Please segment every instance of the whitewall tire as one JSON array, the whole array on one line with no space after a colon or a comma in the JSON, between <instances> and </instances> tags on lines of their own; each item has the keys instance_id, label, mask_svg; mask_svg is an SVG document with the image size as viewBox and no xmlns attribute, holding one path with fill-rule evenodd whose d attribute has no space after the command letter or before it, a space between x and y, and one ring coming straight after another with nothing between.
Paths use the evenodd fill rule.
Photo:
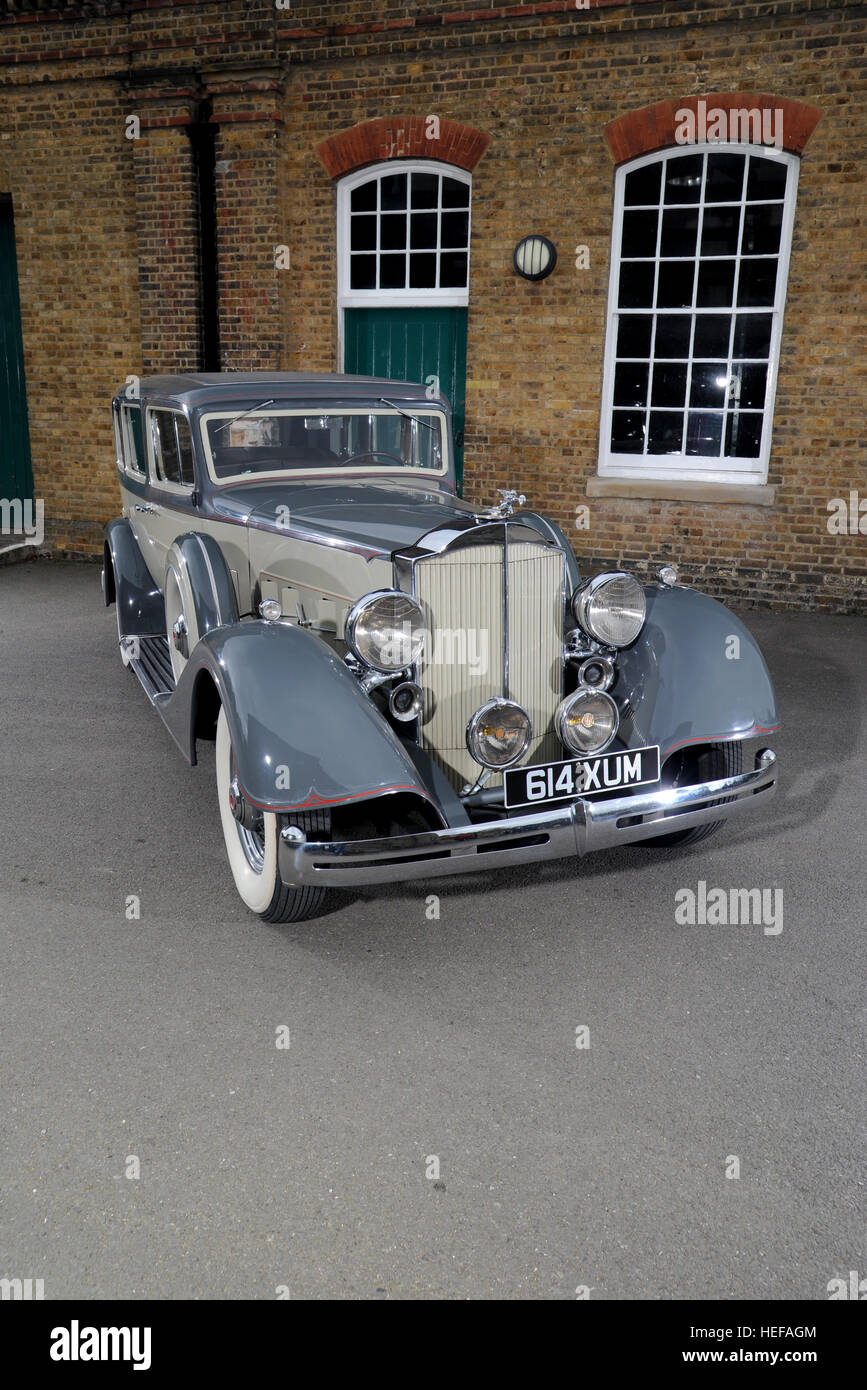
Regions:
<instances>
[{"instance_id":1,"label":"whitewall tire","mask_svg":"<svg viewBox=\"0 0 867 1390\"><path fill-rule=\"evenodd\" d=\"M221 706L216 729L216 775L219 811L229 865L238 894L248 908L270 923L299 921L319 914L326 892L319 888L296 888L283 883L278 866L278 815L263 811L260 827L249 831L236 819L232 809L232 784L235 774L234 759L227 717Z\"/></svg>"}]
</instances>

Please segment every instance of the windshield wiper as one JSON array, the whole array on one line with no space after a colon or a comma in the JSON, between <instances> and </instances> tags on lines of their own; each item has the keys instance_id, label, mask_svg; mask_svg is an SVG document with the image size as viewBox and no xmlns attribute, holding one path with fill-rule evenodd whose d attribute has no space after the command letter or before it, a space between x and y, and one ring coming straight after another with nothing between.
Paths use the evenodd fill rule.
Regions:
<instances>
[{"instance_id":1,"label":"windshield wiper","mask_svg":"<svg viewBox=\"0 0 867 1390\"><path fill-rule=\"evenodd\" d=\"M406 418L418 422L430 430L438 430L438 426L435 426L420 415L410 413L404 410L397 404L385 398L378 398L378 403L382 403L397 411L397 413Z\"/></svg>"},{"instance_id":2,"label":"windshield wiper","mask_svg":"<svg viewBox=\"0 0 867 1390\"><path fill-rule=\"evenodd\" d=\"M269 398L261 403L242 412L220 426L214 431L214 435L218 434L238 421L256 412L276 403L274 398Z\"/></svg>"}]
</instances>

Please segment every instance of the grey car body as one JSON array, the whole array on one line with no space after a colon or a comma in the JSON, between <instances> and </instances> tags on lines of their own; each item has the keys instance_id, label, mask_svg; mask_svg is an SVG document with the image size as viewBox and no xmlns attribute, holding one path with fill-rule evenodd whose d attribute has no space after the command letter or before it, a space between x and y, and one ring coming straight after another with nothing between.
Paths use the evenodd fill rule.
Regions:
<instances>
[{"instance_id":1,"label":"grey car body","mask_svg":"<svg viewBox=\"0 0 867 1390\"><path fill-rule=\"evenodd\" d=\"M463 872L563 856L640 840L659 845L764 805L776 786L776 758L765 748L744 771L740 749L779 727L773 688L761 653L747 628L725 606L673 580L643 585L646 614L635 639L618 648L579 627L575 597L589 581L558 525L529 509L476 507L456 496L448 403L422 386L370 378L282 373L225 374L149 378L117 394L113 406L123 513L106 527L103 597L117 608L120 648L189 763L196 763L197 740L214 737L222 710L231 742L231 802L246 853L271 816L277 828L277 874L288 892ZM586 662L615 709L616 734L604 748L606 777L616 754L658 748L659 777L649 784L543 797L543 806L505 805L506 771L590 760L558 740L562 705L585 686ZM406 594L427 620L425 655L389 675L365 665L347 641L346 625L360 599L375 593ZM486 700L527 708L528 744L517 762L493 769L474 762L466 726ZM400 685L419 703L414 718L398 717L390 702ZM352 454L345 440L376 441L385 435L402 455L374 448ZM484 661L460 642L483 635ZM268 440L236 447L241 473L227 439ZM296 448L272 440L299 438Z\"/></svg>"}]
</instances>

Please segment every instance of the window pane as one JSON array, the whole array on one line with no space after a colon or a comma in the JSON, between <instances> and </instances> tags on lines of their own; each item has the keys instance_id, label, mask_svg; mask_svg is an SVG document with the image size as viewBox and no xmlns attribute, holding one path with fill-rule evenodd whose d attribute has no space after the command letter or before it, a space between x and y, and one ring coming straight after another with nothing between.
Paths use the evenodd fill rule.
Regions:
<instances>
[{"instance_id":1,"label":"window pane","mask_svg":"<svg viewBox=\"0 0 867 1390\"><path fill-rule=\"evenodd\" d=\"M413 253L410 257L410 288L434 288L436 284L436 264L437 258L435 253Z\"/></svg>"},{"instance_id":2,"label":"window pane","mask_svg":"<svg viewBox=\"0 0 867 1390\"><path fill-rule=\"evenodd\" d=\"M734 281L735 260L724 261L701 261L699 270L697 302L699 307L731 306Z\"/></svg>"},{"instance_id":3,"label":"window pane","mask_svg":"<svg viewBox=\"0 0 867 1390\"><path fill-rule=\"evenodd\" d=\"M194 481L194 477L191 436L188 422L185 416L176 413L174 418L177 431L178 441L180 448L180 462L181 480L186 484L191 486Z\"/></svg>"},{"instance_id":4,"label":"window pane","mask_svg":"<svg viewBox=\"0 0 867 1390\"><path fill-rule=\"evenodd\" d=\"M381 248L385 250L405 249L406 243L406 217L402 214L392 214L382 216L380 223Z\"/></svg>"},{"instance_id":5,"label":"window pane","mask_svg":"<svg viewBox=\"0 0 867 1390\"><path fill-rule=\"evenodd\" d=\"M725 449L726 455L732 457L758 457L760 452L762 425L763 416L760 412L752 413L737 411L728 413L727 418Z\"/></svg>"},{"instance_id":6,"label":"window pane","mask_svg":"<svg viewBox=\"0 0 867 1390\"><path fill-rule=\"evenodd\" d=\"M633 412L622 410L613 410L612 418L611 448L613 452L640 454L644 453L645 416L643 411Z\"/></svg>"},{"instance_id":7,"label":"window pane","mask_svg":"<svg viewBox=\"0 0 867 1390\"><path fill-rule=\"evenodd\" d=\"M676 262L660 262L659 267L656 302L658 307L689 307L692 303L695 268L692 261L678 261Z\"/></svg>"},{"instance_id":8,"label":"window pane","mask_svg":"<svg viewBox=\"0 0 867 1390\"><path fill-rule=\"evenodd\" d=\"M126 446L125 451L125 459L128 466L141 473L145 472L141 414L141 410L137 407L123 407L122 413L126 426L123 435Z\"/></svg>"},{"instance_id":9,"label":"window pane","mask_svg":"<svg viewBox=\"0 0 867 1390\"><path fill-rule=\"evenodd\" d=\"M461 181L444 176L442 180L442 207L447 208L460 208L469 206L469 186Z\"/></svg>"},{"instance_id":10,"label":"window pane","mask_svg":"<svg viewBox=\"0 0 867 1390\"><path fill-rule=\"evenodd\" d=\"M690 395L690 406L720 407L724 405L728 375L727 362L693 362Z\"/></svg>"},{"instance_id":11,"label":"window pane","mask_svg":"<svg viewBox=\"0 0 867 1390\"><path fill-rule=\"evenodd\" d=\"M765 402L767 364L736 364L733 369L732 400L737 402L741 408L750 408L763 409Z\"/></svg>"},{"instance_id":12,"label":"window pane","mask_svg":"<svg viewBox=\"0 0 867 1390\"><path fill-rule=\"evenodd\" d=\"M406 208L406 194L407 178L406 174L385 175L380 181L380 206L383 211L398 210Z\"/></svg>"},{"instance_id":13,"label":"window pane","mask_svg":"<svg viewBox=\"0 0 867 1390\"><path fill-rule=\"evenodd\" d=\"M787 166L766 158L751 155L747 186L747 200L782 199L785 195L787 176Z\"/></svg>"},{"instance_id":14,"label":"window pane","mask_svg":"<svg viewBox=\"0 0 867 1390\"><path fill-rule=\"evenodd\" d=\"M376 216L353 216L351 220L351 237L350 246L352 251L376 250L376 232L377 220Z\"/></svg>"},{"instance_id":15,"label":"window pane","mask_svg":"<svg viewBox=\"0 0 867 1390\"><path fill-rule=\"evenodd\" d=\"M779 250L781 235L783 206L779 205L746 207L745 213L743 237L741 249L743 254L776 254Z\"/></svg>"},{"instance_id":16,"label":"window pane","mask_svg":"<svg viewBox=\"0 0 867 1390\"><path fill-rule=\"evenodd\" d=\"M621 253L623 257L655 257L658 214L654 209L643 211L628 211L624 213Z\"/></svg>"},{"instance_id":17,"label":"window pane","mask_svg":"<svg viewBox=\"0 0 867 1390\"><path fill-rule=\"evenodd\" d=\"M648 315L619 315L617 343L617 356L621 358L626 357L649 357L652 325L652 318Z\"/></svg>"},{"instance_id":18,"label":"window pane","mask_svg":"<svg viewBox=\"0 0 867 1390\"><path fill-rule=\"evenodd\" d=\"M440 257L440 288L463 288L467 286L468 270L468 254L459 252L443 252Z\"/></svg>"},{"instance_id":19,"label":"window pane","mask_svg":"<svg viewBox=\"0 0 867 1390\"><path fill-rule=\"evenodd\" d=\"M671 455L671 468L692 459L693 467L727 458L759 459L769 389L779 257L784 253L783 227L789 159L768 148L753 154L757 146L711 147L660 153L652 162L622 174L624 202L618 241L616 354L605 366L611 403L611 451L617 455Z\"/></svg>"},{"instance_id":20,"label":"window pane","mask_svg":"<svg viewBox=\"0 0 867 1390\"><path fill-rule=\"evenodd\" d=\"M159 410L152 415L155 426L155 452L158 476L164 480L175 483L183 483L182 467L175 434L174 415L171 411Z\"/></svg>"},{"instance_id":21,"label":"window pane","mask_svg":"<svg viewBox=\"0 0 867 1390\"><path fill-rule=\"evenodd\" d=\"M685 402L687 369L686 365L669 365L656 365L653 370L652 406L683 406Z\"/></svg>"},{"instance_id":22,"label":"window pane","mask_svg":"<svg viewBox=\"0 0 867 1390\"><path fill-rule=\"evenodd\" d=\"M646 363L630 363L619 363L615 370L614 393L614 405L619 406L645 407L647 402L648 368Z\"/></svg>"},{"instance_id":23,"label":"window pane","mask_svg":"<svg viewBox=\"0 0 867 1390\"><path fill-rule=\"evenodd\" d=\"M647 204L655 204L659 202L661 174L661 164L655 163L630 172L625 178L625 205L632 206Z\"/></svg>"},{"instance_id":24,"label":"window pane","mask_svg":"<svg viewBox=\"0 0 867 1390\"><path fill-rule=\"evenodd\" d=\"M690 333L692 320L690 315L659 315L656 319L656 334L654 348L654 356L658 358L685 358L689 356Z\"/></svg>"},{"instance_id":25,"label":"window pane","mask_svg":"<svg viewBox=\"0 0 867 1390\"><path fill-rule=\"evenodd\" d=\"M355 255L351 257L350 282L352 289L376 289L376 257L368 255L360 256Z\"/></svg>"},{"instance_id":26,"label":"window pane","mask_svg":"<svg viewBox=\"0 0 867 1390\"><path fill-rule=\"evenodd\" d=\"M689 209L665 210L663 221L660 252L662 257L687 256L695 256L698 221L698 211Z\"/></svg>"},{"instance_id":27,"label":"window pane","mask_svg":"<svg viewBox=\"0 0 867 1390\"><path fill-rule=\"evenodd\" d=\"M410 244L412 249L435 249L437 245L437 213L412 213L411 218L411 237Z\"/></svg>"},{"instance_id":28,"label":"window pane","mask_svg":"<svg viewBox=\"0 0 867 1390\"><path fill-rule=\"evenodd\" d=\"M351 194L351 209L352 213L370 211L376 211L377 201L377 180L373 179L354 189Z\"/></svg>"},{"instance_id":29,"label":"window pane","mask_svg":"<svg viewBox=\"0 0 867 1390\"><path fill-rule=\"evenodd\" d=\"M435 174L423 173L413 173L412 178L412 209L436 207L438 200L438 192L439 176Z\"/></svg>"},{"instance_id":30,"label":"window pane","mask_svg":"<svg viewBox=\"0 0 867 1390\"><path fill-rule=\"evenodd\" d=\"M380 274L379 287L385 289L401 289L406 287L406 258L404 254L397 255L389 254L380 257Z\"/></svg>"},{"instance_id":31,"label":"window pane","mask_svg":"<svg viewBox=\"0 0 867 1390\"><path fill-rule=\"evenodd\" d=\"M738 251L740 227L740 207L722 207L705 210L702 233L701 256L734 255Z\"/></svg>"},{"instance_id":32,"label":"window pane","mask_svg":"<svg viewBox=\"0 0 867 1390\"><path fill-rule=\"evenodd\" d=\"M737 302L739 307L750 306L765 306L774 304L775 294L777 262L776 258L758 260L746 260L741 263Z\"/></svg>"},{"instance_id":33,"label":"window pane","mask_svg":"<svg viewBox=\"0 0 867 1390\"><path fill-rule=\"evenodd\" d=\"M745 162L745 155L725 153L708 153L705 201L714 202L739 201L742 193Z\"/></svg>"},{"instance_id":34,"label":"window pane","mask_svg":"<svg viewBox=\"0 0 867 1390\"><path fill-rule=\"evenodd\" d=\"M697 315L693 349L696 357L728 357L731 320L729 315Z\"/></svg>"},{"instance_id":35,"label":"window pane","mask_svg":"<svg viewBox=\"0 0 867 1390\"><path fill-rule=\"evenodd\" d=\"M467 212L454 212L450 213L443 213L441 219L441 243L442 247L464 248L468 245L469 231L469 216Z\"/></svg>"},{"instance_id":36,"label":"window pane","mask_svg":"<svg viewBox=\"0 0 867 1390\"><path fill-rule=\"evenodd\" d=\"M769 357L772 331L772 314L738 314L736 318L732 355L735 359L747 357L764 359Z\"/></svg>"},{"instance_id":37,"label":"window pane","mask_svg":"<svg viewBox=\"0 0 867 1390\"><path fill-rule=\"evenodd\" d=\"M621 266L619 288L619 306L626 308L651 307L653 296L654 274L654 264L624 262Z\"/></svg>"},{"instance_id":38,"label":"window pane","mask_svg":"<svg viewBox=\"0 0 867 1390\"><path fill-rule=\"evenodd\" d=\"M723 414L715 414L690 412L688 417L686 447L686 454L692 456L719 457L723 422Z\"/></svg>"},{"instance_id":39,"label":"window pane","mask_svg":"<svg viewBox=\"0 0 867 1390\"><path fill-rule=\"evenodd\" d=\"M671 204L695 203L699 201L701 191L703 155L689 155L667 160L664 203Z\"/></svg>"},{"instance_id":40,"label":"window pane","mask_svg":"<svg viewBox=\"0 0 867 1390\"><path fill-rule=\"evenodd\" d=\"M680 453L682 448L683 420L683 412L670 412L650 411L648 454Z\"/></svg>"}]
</instances>

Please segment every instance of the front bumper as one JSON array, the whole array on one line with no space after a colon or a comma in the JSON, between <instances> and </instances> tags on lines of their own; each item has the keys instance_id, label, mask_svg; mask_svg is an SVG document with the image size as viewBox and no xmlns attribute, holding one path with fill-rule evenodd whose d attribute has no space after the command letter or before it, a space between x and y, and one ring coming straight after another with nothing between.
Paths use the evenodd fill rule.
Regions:
<instances>
[{"instance_id":1,"label":"front bumper","mask_svg":"<svg viewBox=\"0 0 867 1390\"><path fill-rule=\"evenodd\" d=\"M578 800L564 807L476 825L448 828L386 839L333 842L310 842L292 825L281 832L278 851L281 876L286 884L343 887L482 871L588 853L645 839L654 833L669 833L759 810L774 793L777 777L776 754L766 749L757 753L755 770L732 777L604 801ZM726 805L713 804L726 797Z\"/></svg>"}]
</instances>

